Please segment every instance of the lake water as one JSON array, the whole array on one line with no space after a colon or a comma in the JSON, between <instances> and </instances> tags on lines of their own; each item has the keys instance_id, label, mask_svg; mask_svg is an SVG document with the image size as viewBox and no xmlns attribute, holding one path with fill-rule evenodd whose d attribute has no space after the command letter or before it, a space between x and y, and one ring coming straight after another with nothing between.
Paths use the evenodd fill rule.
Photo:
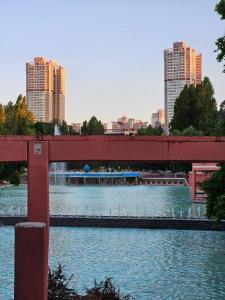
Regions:
<instances>
[{"instance_id":1,"label":"lake water","mask_svg":"<svg viewBox=\"0 0 225 300\"><path fill-rule=\"evenodd\" d=\"M50 210L52 215L78 215L131 216L164 216L187 217L197 217L205 215L205 204L200 204L192 203L191 198L191 193L189 188L184 186L148 186L144 185L132 186L95 186L91 185L87 186L50 186ZM18 187L11 187L0 190L0 214L27 214L27 192L26 185L22 185Z\"/></svg>"},{"instance_id":2,"label":"lake water","mask_svg":"<svg viewBox=\"0 0 225 300\"><path fill-rule=\"evenodd\" d=\"M200 300L225 299L225 232L217 232L178 230L123 229L113 228L77 228L53 227L50 231L50 248L49 263L51 267L56 266L59 261L65 266L65 271L68 275L75 273L76 287L80 292L93 284L93 279L102 280L107 276L112 277L123 293L128 293L135 299L141 300L160 299L164 300L177 299ZM187 187L162 186L52 186L50 192L51 214L97 215L168 216L172 214L178 216L182 215L186 217L204 215L205 211L204 205L192 204L190 192ZM0 299L11 300L13 294L14 228L1 226L0 231ZM6 188L0 191L0 214L26 214L26 186Z\"/></svg>"},{"instance_id":3,"label":"lake water","mask_svg":"<svg viewBox=\"0 0 225 300\"><path fill-rule=\"evenodd\" d=\"M113 277L122 292L131 294L134 299L142 300L159 299L167 300L172 299L203 300L225 300L225 232L188 231L182 230L164 230L130 229L84 228L51 228L50 235L50 253L49 258L51 266L56 266L59 261L66 266L65 270L67 274L75 273L76 287L80 292L93 284L93 279L101 280L108 276ZM14 229L10 227L0 227L1 240L0 247L1 268L0 277L0 299L7 300L11 299L13 283L13 253Z\"/></svg>"}]
</instances>

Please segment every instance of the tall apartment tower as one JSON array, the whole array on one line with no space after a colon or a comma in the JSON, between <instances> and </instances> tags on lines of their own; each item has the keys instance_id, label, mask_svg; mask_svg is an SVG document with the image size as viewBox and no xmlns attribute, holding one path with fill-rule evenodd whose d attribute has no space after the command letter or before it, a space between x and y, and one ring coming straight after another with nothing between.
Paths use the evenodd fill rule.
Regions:
<instances>
[{"instance_id":1,"label":"tall apartment tower","mask_svg":"<svg viewBox=\"0 0 225 300\"><path fill-rule=\"evenodd\" d=\"M65 73L64 68L60 66L54 61L49 61L42 57L35 57L33 62L26 63L26 90L28 105L29 110L33 113L35 121L50 122L54 120L61 122L65 119Z\"/></svg>"},{"instance_id":2,"label":"tall apartment tower","mask_svg":"<svg viewBox=\"0 0 225 300\"><path fill-rule=\"evenodd\" d=\"M175 101L179 97L180 93L185 85L195 84L200 84L202 79L202 55L197 53L193 48L189 47L186 43L182 42L173 42L173 48L171 48L164 50L164 91L165 119L165 133L169 135L169 124L173 118Z\"/></svg>"}]
</instances>

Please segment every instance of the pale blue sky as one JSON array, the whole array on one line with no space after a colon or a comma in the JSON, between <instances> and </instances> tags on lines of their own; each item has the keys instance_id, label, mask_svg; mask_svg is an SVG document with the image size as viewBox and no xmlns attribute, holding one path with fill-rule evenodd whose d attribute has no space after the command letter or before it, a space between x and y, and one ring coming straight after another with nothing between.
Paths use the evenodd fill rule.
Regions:
<instances>
[{"instance_id":1,"label":"pale blue sky","mask_svg":"<svg viewBox=\"0 0 225 300\"><path fill-rule=\"evenodd\" d=\"M14 0L8 1L0 0L0 102L6 103L10 100L14 101L19 93L25 93L25 62L31 61L34 56L42 56L55 60L66 68L66 119L69 123L89 119L91 115L95 115L105 122L109 122L124 114L139 119L150 121L152 112L163 106L163 49L172 46L173 41L185 41L203 55L203 75L208 75L214 86L218 103L225 99L225 76L222 72L222 64L217 63L214 51L216 39L225 33L225 24L214 11L216 0L70 0L35 0Z\"/></svg>"}]
</instances>

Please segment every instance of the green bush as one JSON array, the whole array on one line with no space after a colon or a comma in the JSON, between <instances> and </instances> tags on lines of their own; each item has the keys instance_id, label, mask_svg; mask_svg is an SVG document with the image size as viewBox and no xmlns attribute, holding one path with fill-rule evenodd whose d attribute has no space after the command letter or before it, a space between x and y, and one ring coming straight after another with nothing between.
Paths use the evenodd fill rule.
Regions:
<instances>
[{"instance_id":1,"label":"green bush","mask_svg":"<svg viewBox=\"0 0 225 300\"><path fill-rule=\"evenodd\" d=\"M74 277L73 273L68 279L64 273L64 267L60 264L58 264L58 267L52 270L49 267L48 278L48 300L129 300L130 296L121 294L119 289L115 287L115 284L113 283L111 278L106 278L105 280L98 283L95 279L93 288L86 288L86 295L79 295L76 291L74 287L75 284L73 282Z\"/></svg>"}]
</instances>

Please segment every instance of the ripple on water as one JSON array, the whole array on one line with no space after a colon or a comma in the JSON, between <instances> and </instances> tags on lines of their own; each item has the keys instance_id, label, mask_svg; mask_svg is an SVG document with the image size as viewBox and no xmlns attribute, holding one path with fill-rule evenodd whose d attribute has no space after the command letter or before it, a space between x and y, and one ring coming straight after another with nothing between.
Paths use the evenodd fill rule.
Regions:
<instances>
[{"instance_id":1,"label":"ripple on water","mask_svg":"<svg viewBox=\"0 0 225 300\"><path fill-rule=\"evenodd\" d=\"M203 205L192 203L191 198L190 188L182 186L178 187L174 186L58 186L50 186L50 203L51 213L55 215L63 214L88 215L97 215L150 216L181 216L186 217L190 215L195 216L205 215L205 206ZM26 186L6 188L0 191L0 213L23 214L27 212L27 193Z\"/></svg>"},{"instance_id":2,"label":"ripple on water","mask_svg":"<svg viewBox=\"0 0 225 300\"><path fill-rule=\"evenodd\" d=\"M65 228L51 228L50 241L50 265L55 266L60 261L65 267L68 274L76 274L77 288L80 292L87 286L91 286L94 277L98 280L104 279L105 276L112 276L123 292L131 294L136 299L146 300L153 299L204 299L208 300L215 299L221 300L225 298L225 232L192 231L178 230L161 230L127 229L85 228ZM0 250L1 266L0 281L4 283L0 288L0 299L8 300L12 291L13 271L13 227L0 227L0 233L1 237ZM6 281L8 285L8 290L5 286Z\"/></svg>"}]
</instances>

